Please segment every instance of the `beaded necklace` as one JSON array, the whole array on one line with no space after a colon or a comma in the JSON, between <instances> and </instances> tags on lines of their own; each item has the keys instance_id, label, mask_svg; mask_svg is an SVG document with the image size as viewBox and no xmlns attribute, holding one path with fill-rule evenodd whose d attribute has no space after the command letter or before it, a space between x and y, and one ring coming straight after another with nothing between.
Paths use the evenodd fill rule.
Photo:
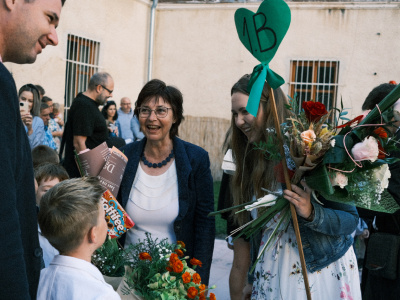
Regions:
<instances>
[{"instance_id":1,"label":"beaded necklace","mask_svg":"<svg viewBox=\"0 0 400 300\"><path fill-rule=\"evenodd\" d=\"M169 153L169 155L166 159L159 163L151 163L148 161L147 160L144 154L144 151L141 157L141 159L145 165L149 167L150 168L160 168L164 166L174 157L174 152L172 148L170 155Z\"/></svg>"}]
</instances>

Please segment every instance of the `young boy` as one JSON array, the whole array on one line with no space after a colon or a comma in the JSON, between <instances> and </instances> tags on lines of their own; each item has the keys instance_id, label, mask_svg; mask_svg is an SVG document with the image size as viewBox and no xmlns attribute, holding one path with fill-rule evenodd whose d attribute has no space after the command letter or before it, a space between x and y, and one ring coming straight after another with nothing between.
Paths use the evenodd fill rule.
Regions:
<instances>
[{"instance_id":1,"label":"young boy","mask_svg":"<svg viewBox=\"0 0 400 300\"><path fill-rule=\"evenodd\" d=\"M37 299L41 300L106 299L111 300L120 298L110 285L105 282L101 273L91 262L91 257L94 251L104 243L107 233L107 225L101 199L103 190L97 178L92 177L88 178L78 178L66 180L56 185L42 197L38 219L42 233L61 254L55 256L49 267L42 270L39 285Z\"/></svg>"},{"instance_id":2,"label":"young boy","mask_svg":"<svg viewBox=\"0 0 400 300\"><path fill-rule=\"evenodd\" d=\"M68 174L65 169L61 166L57 164L48 163L43 165L38 166L35 170L35 178L38 185L36 192L36 203L39 208L40 206L40 202L43 195L54 186L60 182L65 180L69 178ZM38 227L39 239L40 245L43 251L44 267L48 267L54 256L59 254L57 250L53 247L52 247L48 241L41 233L40 227Z\"/></svg>"}]
</instances>

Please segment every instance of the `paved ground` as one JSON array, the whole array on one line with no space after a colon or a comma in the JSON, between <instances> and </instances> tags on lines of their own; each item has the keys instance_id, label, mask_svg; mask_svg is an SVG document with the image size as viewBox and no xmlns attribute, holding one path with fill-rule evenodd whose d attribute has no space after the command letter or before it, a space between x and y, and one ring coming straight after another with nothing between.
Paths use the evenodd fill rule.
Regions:
<instances>
[{"instance_id":1,"label":"paved ground","mask_svg":"<svg viewBox=\"0 0 400 300\"><path fill-rule=\"evenodd\" d=\"M226 241L217 239L215 241L213 259L209 283L211 285L215 285L218 287L212 291L216 296L218 300L229 300L229 274L231 269L233 258L233 250L228 249Z\"/></svg>"}]
</instances>

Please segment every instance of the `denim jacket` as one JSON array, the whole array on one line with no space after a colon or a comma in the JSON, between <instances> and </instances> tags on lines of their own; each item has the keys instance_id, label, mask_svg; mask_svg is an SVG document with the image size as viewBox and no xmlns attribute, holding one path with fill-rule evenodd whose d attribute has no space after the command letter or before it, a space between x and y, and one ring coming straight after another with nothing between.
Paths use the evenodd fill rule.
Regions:
<instances>
[{"instance_id":1,"label":"denim jacket","mask_svg":"<svg viewBox=\"0 0 400 300\"><path fill-rule=\"evenodd\" d=\"M320 201L325 205L322 205L312 200L315 212L314 220L309 222L299 216L298 220L307 269L311 273L319 270L327 266L342 257L353 243L353 239L351 234L356 229L359 219L356 207L350 205L333 202L323 199Z\"/></svg>"}]
</instances>

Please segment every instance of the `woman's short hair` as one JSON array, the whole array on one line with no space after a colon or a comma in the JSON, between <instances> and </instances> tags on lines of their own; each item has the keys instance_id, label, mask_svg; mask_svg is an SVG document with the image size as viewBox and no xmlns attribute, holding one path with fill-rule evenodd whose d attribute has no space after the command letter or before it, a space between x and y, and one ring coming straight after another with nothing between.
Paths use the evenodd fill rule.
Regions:
<instances>
[{"instance_id":1,"label":"woman's short hair","mask_svg":"<svg viewBox=\"0 0 400 300\"><path fill-rule=\"evenodd\" d=\"M41 103L39 91L35 85L31 84L25 84L27 85L23 85L19 90L18 96L20 96L24 91L31 92L33 96L33 103L31 111L30 111L33 116L39 116L40 114L40 105Z\"/></svg>"},{"instance_id":2,"label":"woman's short hair","mask_svg":"<svg viewBox=\"0 0 400 300\"><path fill-rule=\"evenodd\" d=\"M134 113L139 119L139 108L145 103L155 97L156 104L158 102L160 97L171 106L174 119L175 123L173 123L170 132L170 137L171 139L178 135L178 128L181 123L184 119L183 112L183 97L181 92L176 88L172 86L167 86L162 80L154 79L145 84L145 85L140 92L137 100L135 104L135 108Z\"/></svg>"},{"instance_id":3,"label":"woman's short hair","mask_svg":"<svg viewBox=\"0 0 400 300\"><path fill-rule=\"evenodd\" d=\"M108 119L108 116L107 111L110 106L114 105L116 108L116 103L114 101L110 100L108 101L107 101L105 105L103 107L101 112L106 120ZM118 119L118 113L116 109L116 112L113 118L114 121Z\"/></svg>"},{"instance_id":4,"label":"woman's short hair","mask_svg":"<svg viewBox=\"0 0 400 300\"><path fill-rule=\"evenodd\" d=\"M48 240L52 246L59 250L60 254L65 254L77 248L82 242L85 236L92 227L96 226L99 214L99 205L103 191L98 178L94 177L75 178L63 181L56 185L42 196L38 218L38 222L42 233Z\"/></svg>"}]
</instances>

